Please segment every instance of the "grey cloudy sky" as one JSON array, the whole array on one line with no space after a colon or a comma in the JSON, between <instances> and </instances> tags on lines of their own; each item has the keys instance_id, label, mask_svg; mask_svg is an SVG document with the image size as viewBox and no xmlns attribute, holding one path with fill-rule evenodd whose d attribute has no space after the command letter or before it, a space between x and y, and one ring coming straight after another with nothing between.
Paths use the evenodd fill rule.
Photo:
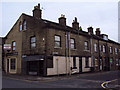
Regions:
<instances>
[{"instance_id":1,"label":"grey cloudy sky","mask_svg":"<svg viewBox=\"0 0 120 90\"><path fill-rule=\"evenodd\" d=\"M79 22L80 26L82 26L83 30L86 31L89 26L92 26L94 29L99 27L101 29L101 33L106 34L108 34L110 39L117 41L118 41L118 2L98 2L78 2L73 1L71 2L52 2L44 1L38 2L39 1L35 2L4 2L0 3L1 6L2 4L2 30L0 34L0 36L5 36L12 27L22 13L25 13L29 15L33 15L32 14L33 7L39 3L41 4L41 9L43 6L42 13L42 18L45 19L56 22L58 22L58 18L59 18L61 14L64 14L67 19L67 24L68 26L72 26L72 22L74 18L74 17L78 17L77 18Z\"/></svg>"}]
</instances>

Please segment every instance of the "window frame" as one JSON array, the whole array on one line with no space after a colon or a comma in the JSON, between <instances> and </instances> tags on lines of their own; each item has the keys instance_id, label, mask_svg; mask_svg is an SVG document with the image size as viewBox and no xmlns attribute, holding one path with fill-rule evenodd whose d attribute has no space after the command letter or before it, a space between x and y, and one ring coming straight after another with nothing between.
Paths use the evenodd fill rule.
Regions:
<instances>
[{"instance_id":1,"label":"window frame","mask_svg":"<svg viewBox=\"0 0 120 90\"><path fill-rule=\"evenodd\" d=\"M106 47L107 46L103 45L103 53L106 53Z\"/></svg>"},{"instance_id":2,"label":"window frame","mask_svg":"<svg viewBox=\"0 0 120 90\"><path fill-rule=\"evenodd\" d=\"M27 25L26 27L27 23L25 19L24 18L23 25L23 30L27 30Z\"/></svg>"},{"instance_id":3,"label":"window frame","mask_svg":"<svg viewBox=\"0 0 120 90\"><path fill-rule=\"evenodd\" d=\"M16 41L12 41L12 51L15 51L16 49Z\"/></svg>"},{"instance_id":4,"label":"window frame","mask_svg":"<svg viewBox=\"0 0 120 90\"><path fill-rule=\"evenodd\" d=\"M31 50L33 48L37 48L36 47L36 37L35 36L31 36L30 38L30 46ZM35 38L35 39L34 43L32 40L31 42L32 38ZM33 47L32 44L35 44L35 46Z\"/></svg>"},{"instance_id":5,"label":"window frame","mask_svg":"<svg viewBox=\"0 0 120 90\"><path fill-rule=\"evenodd\" d=\"M115 54L118 54L118 50L119 49L115 48Z\"/></svg>"},{"instance_id":6,"label":"window frame","mask_svg":"<svg viewBox=\"0 0 120 90\"><path fill-rule=\"evenodd\" d=\"M89 50L89 48L88 41L85 41L84 44L84 50ZM87 44L87 45L86 46L86 44Z\"/></svg>"},{"instance_id":7,"label":"window frame","mask_svg":"<svg viewBox=\"0 0 120 90\"><path fill-rule=\"evenodd\" d=\"M117 58L115 59L116 65L117 67L119 64L119 59Z\"/></svg>"},{"instance_id":8,"label":"window frame","mask_svg":"<svg viewBox=\"0 0 120 90\"><path fill-rule=\"evenodd\" d=\"M113 53L113 49L111 45L109 48L110 55L111 54Z\"/></svg>"},{"instance_id":9,"label":"window frame","mask_svg":"<svg viewBox=\"0 0 120 90\"><path fill-rule=\"evenodd\" d=\"M102 45L99 45L99 50L101 53L102 49Z\"/></svg>"},{"instance_id":10,"label":"window frame","mask_svg":"<svg viewBox=\"0 0 120 90\"><path fill-rule=\"evenodd\" d=\"M94 43L94 51L97 52L97 43Z\"/></svg>"},{"instance_id":11,"label":"window frame","mask_svg":"<svg viewBox=\"0 0 120 90\"><path fill-rule=\"evenodd\" d=\"M70 38L70 45L70 49L76 49L75 42L75 39L74 38ZM72 46L71 45L75 46L73 47L75 48L71 48ZM75 43L72 42L71 41L72 39L74 42Z\"/></svg>"},{"instance_id":12,"label":"window frame","mask_svg":"<svg viewBox=\"0 0 120 90\"><path fill-rule=\"evenodd\" d=\"M19 24L19 31L22 31L23 29L22 21L20 21Z\"/></svg>"},{"instance_id":13,"label":"window frame","mask_svg":"<svg viewBox=\"0 0 120 90\"><path fill-rule=\"evenodd\" d=\"M59 35L54 35L54 47L56 48L60 48L61 46L61 36ZM59 37L60 40L56 40L56 37ZM57 46L56 47L56 42L60 44Z\"/></svg>"},{"instance_id":14,"label":"window frame","mask_svg":"<svg viewBox=\"0 0 120 90\"><path fill-rule=\"evenodd\" d=\"M98 59L99 58L95 58L95 67L98 67L99 66Z\"/></svg>"}]
</instances>

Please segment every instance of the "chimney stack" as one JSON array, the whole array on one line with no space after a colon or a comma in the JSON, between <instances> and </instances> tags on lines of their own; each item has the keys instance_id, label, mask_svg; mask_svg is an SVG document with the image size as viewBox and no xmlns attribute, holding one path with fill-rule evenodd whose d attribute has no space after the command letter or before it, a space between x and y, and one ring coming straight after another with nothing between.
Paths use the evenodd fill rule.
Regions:
<instances>
[{"instance_id":1,"label":"chimney stack","mask_svg":"<svg viewBox=\"0 0 120 90\"><path fill-rule=\"evenodd\" d=\"M96 28L96 32L95 30L97 36L100 36L101 32L100 33L100 28Z\"/></svg>"},{"instance_id":2,"label":"chimney stack","mask_svg":"<svg viewBox=\"0 0 120 90\"><path fill-rule=\"evenodd\" d=\"M74 21L73 19L72 27L77 30L79 30L79 22L78 24L77 19L76 16Z\"/></svg>"},{"instance_id":3,"label":"chimney stack","mask_svg":"<svg viewBox=\"0 0 120 90\"><path fill-rule=\"evenodd\" d=\"M59 19L59 24L61 25L66 26L66 20L65 15L61 14L61 17Z\"/></svg>"},{"instance_id":4,"label":"chimney stack","mask_svg":"<svg viewBox=\"0 0 120 90\"><path fill-rule=\"evenodd\" d=\"M41 19L42 11L40 8L40 3L38 3L38 6L34 6L33 15L33 17L35 17L39 19Z\"/></svg>"},{"instance_id":5,"label":"chimney stack","mask_svg":"<svg viewBox=\"0 0 120 90\"><path fill-rule=\"evenodd\" d=\"M93 29L94 28L90 27L86 29L88 29L88 34L91 34L89 35L93 34Z\"/></svg>"}]
</instances>

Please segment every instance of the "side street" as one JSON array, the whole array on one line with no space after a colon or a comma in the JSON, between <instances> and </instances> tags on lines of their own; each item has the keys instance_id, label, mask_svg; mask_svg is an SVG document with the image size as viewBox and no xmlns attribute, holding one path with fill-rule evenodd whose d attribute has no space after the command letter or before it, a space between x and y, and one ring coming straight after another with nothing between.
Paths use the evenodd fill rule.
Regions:
<instances>
[{"instance_id":1,"label":"side street","mask_svg":"<svg viewBox=\"0 0 120 90\"><path fill-rule=\"evenodd\" d=\"M3 75L3 88L105 88L112 88L116 89L120 88L120 78L118 74L120 73L119 71L109 71L105 72L101 72L91 73L77 74L69 76L65 75L61 76L53 76L45 77L25 75L26 76L18 75L14 75L8 74L7 76L4 72ZM116 81L108 83L108 84L103 85L103 86L105 87L103 87L102 86L102 82L103 83L107 81L116 80L114 79L118 79Z\"/></svg>"}]
</instances>

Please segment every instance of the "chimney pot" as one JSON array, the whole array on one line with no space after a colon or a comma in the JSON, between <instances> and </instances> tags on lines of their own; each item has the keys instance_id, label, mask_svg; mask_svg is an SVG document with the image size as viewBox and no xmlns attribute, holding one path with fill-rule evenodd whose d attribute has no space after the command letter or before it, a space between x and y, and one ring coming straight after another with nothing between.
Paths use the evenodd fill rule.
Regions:
<instances>
[{"instance_id":1,"label":"chimney pot","mask_svg":"<svg viewBox=\"0 0 120 90\"><path fill-rule=\"evenodd\" d=\"M97 36L100 36L101 32L100 33L100 28L96 28L96 32L95 30Z\"/></svg>"},{"instance_id":2,"label":"chimney pot","mask_svg":"<svg viewBox=\"0 0 120 90\"><path fill-rule=\"evenodd\" d=\"M40 10L40 3L38 3L38 7Z\"/></svg>"}]
</instances>

